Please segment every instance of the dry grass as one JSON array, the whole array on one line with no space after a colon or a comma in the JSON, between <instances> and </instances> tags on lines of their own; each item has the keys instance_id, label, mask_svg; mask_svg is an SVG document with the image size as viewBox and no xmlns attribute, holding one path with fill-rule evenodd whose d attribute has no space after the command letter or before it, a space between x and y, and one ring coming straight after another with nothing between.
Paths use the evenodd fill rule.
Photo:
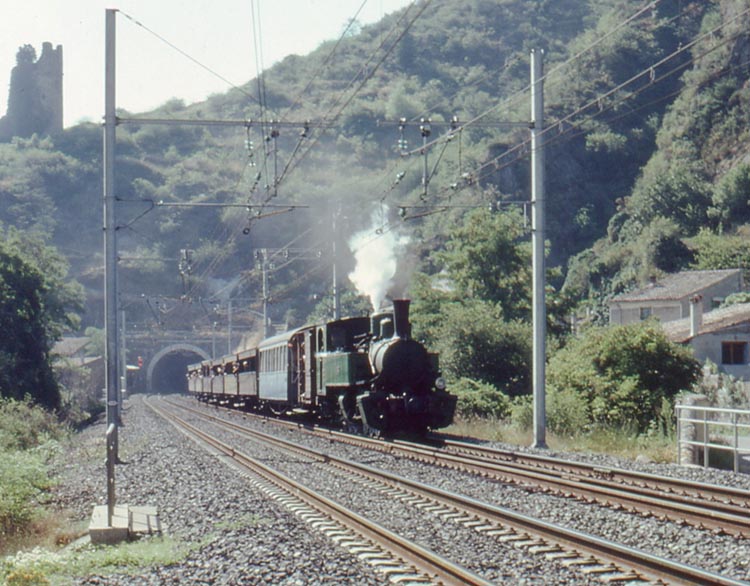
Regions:
<instances>
[{"instance_id":1,"label":"dry grass","mask_svg":"<svg viewBox=\"0 0 750 586\"><path fill-rule=\"evenodd\" d=\"M571 437L562 437L547 431L546 438L548 447L556 451L579 452L592 452L632 459L641 456L655 462L676 462L676 438L667 435L659 434L647 435L639 434L627 429L601 429L595 431L582 433ZM533 442L533 434L531 430L524 430L502 421L487 419L459 419L443 431L449 434L505 443L518 446L531 446Z\"/></svg>"},{"instance_id":2,"label":"dry grass","mask_svg":"<svg viewBox=\"0 0 750 586\"><path fill-rule=\"evenodd\" d=\"M39 547L53 550L67 545L87 533L88 529L88 521L84 521L73 523L63 515L58 513L53 514L47 511L42 511L38 519L33 522L21 532L8 537L0 542L0 556L12 555L18 551Z\"/></svg>"}]
</instances>

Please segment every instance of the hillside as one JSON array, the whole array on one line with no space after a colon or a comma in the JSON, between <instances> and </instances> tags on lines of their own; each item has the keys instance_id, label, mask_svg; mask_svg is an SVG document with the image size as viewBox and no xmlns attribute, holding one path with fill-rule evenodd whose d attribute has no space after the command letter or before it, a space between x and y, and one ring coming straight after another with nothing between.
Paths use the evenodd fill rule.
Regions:
<instances>
[{"instance_id":1,"label":"hillside","mask_svg":"<svg viewBox=\"0 0 750 586\"><path fill-rule=\"evenodd\" d=\"M627 289L656 272L741 260L712 254L749 220L750 160L747 144L750 48L748 0L663 0L646 10L642 1L511 0L424 1L323 45L310 55L289 57L242 87L191 106L175 100L148 114L119 113L122 118L148 117L252 120L248 127L121 125L118 130L117 186L123 294L132 305L133 322L149 322L154 308L137 300L161 295L177 320L209 320L214 305L230 298L247 299L257 311L262 276L255 266L258 249L290 249L276 256L269 283L274 320L302 321L330 291L334 215L339 236L336 248L342 275L353 269L354 258L346 242L360 230L386 245L408 237L406 251L399 254L401 279L393 293L404 293L413 271L436 271L429 258L471 207L529 200L528 117L529 50L545 49L546 130L550 264L562 268L557 284L575 302L599 312L608 295ZM101 239L101 129L82 124L49 139L16 140L0 147L0 196L9 203L0 209L1 223L40 233L65 254L95 301L101 294ZM420 119L431 119L426 162L421 153ZM246 204L253 207L169 207L159 204ZM193 250L190 266L178 267L184 249ZM100 325L95 304L83 324ZM449 122L456 116L460 126L452 132Z\"/></svg>"}]
</instances>

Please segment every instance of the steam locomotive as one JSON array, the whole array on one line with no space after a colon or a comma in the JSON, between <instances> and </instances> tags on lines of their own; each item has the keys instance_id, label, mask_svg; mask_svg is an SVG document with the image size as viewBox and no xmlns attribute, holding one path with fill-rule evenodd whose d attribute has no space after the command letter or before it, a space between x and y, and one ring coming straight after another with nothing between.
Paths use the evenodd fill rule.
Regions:
<instances>
[{"instance_id":1,"label":"steam locomotive","mask_svg":"<svg viewBox=\"0 0 750 586\"><path fill-rule=\"evenodd\" d=\"M393 300L393 307L366 317L350 317L302 327L265 339L255 348L188 366L188 392L202 401L277 414L306 414L368 434L391 435L405 433L419 433L448 426L453 420L457 397L445 391L445 381L440 375L437 354L428 352L423 345L412 339L409 317L409 300Z\"/></svg>"}]
</instances>

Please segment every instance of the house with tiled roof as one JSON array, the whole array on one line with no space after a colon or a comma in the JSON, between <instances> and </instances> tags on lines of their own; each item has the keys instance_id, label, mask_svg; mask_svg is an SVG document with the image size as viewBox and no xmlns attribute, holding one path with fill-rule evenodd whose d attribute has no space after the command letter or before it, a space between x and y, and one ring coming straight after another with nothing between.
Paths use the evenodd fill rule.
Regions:
<instances>
[{"instance_id":1,"label":"house with tiled roof","mask_svg":"<svg viewBox=\"0 0 750 586\"><path fill-rule=\"evenodd\" d=\"M620 325L642 321L649 318L655 318L662 322L667 322L688 318L690 314L691 300L699 299L702 313L706 313L718 307L727 296L744 290L742 269L727 269L725 270L709 270L687 271L671 274L654 280L643 288L615 296L609 303L610 323Z\"/></svg>"},{"instance_id":2,"label":"house with tiled roof","mask_svg":"<svg viewBox=\"0 0 750 586\"><path fill-rule=\"evenodd\" d=\"M696 301L696 305L690 317L663 323L662 326L668 338L674 342L689 345L692 349L695 357L702 363L709 360L718 366L720 372L732 375L741 380L750 381L750 303L741 303L719 308L704 314Z\"/></svg>"}]
</instances>

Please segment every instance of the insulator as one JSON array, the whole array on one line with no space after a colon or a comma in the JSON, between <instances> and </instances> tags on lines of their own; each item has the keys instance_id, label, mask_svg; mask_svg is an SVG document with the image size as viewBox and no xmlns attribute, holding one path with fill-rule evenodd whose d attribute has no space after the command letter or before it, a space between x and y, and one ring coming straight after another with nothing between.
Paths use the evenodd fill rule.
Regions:
<instances>
[{"instance_id":1,"label":"insulator","mask_svg":"<svg viewBox=\"0 0 750 586\"><path fill-rule=\"evenodd\" d=\"M428 118L421 118L420 130L422 137L429 137L431 133L431 129L430 124L431 120Z\"/></svg>"},{"instance_id":2,"label":"insulator","mask_svg":"<svg viewBox=\"0 0 750 586\"><path fill-rule=\"evenodd\" d=\"M399 207L398 214L401 218L405 218L406 214L406 208L404 207Z\"/></svg>"}]
</instances>

